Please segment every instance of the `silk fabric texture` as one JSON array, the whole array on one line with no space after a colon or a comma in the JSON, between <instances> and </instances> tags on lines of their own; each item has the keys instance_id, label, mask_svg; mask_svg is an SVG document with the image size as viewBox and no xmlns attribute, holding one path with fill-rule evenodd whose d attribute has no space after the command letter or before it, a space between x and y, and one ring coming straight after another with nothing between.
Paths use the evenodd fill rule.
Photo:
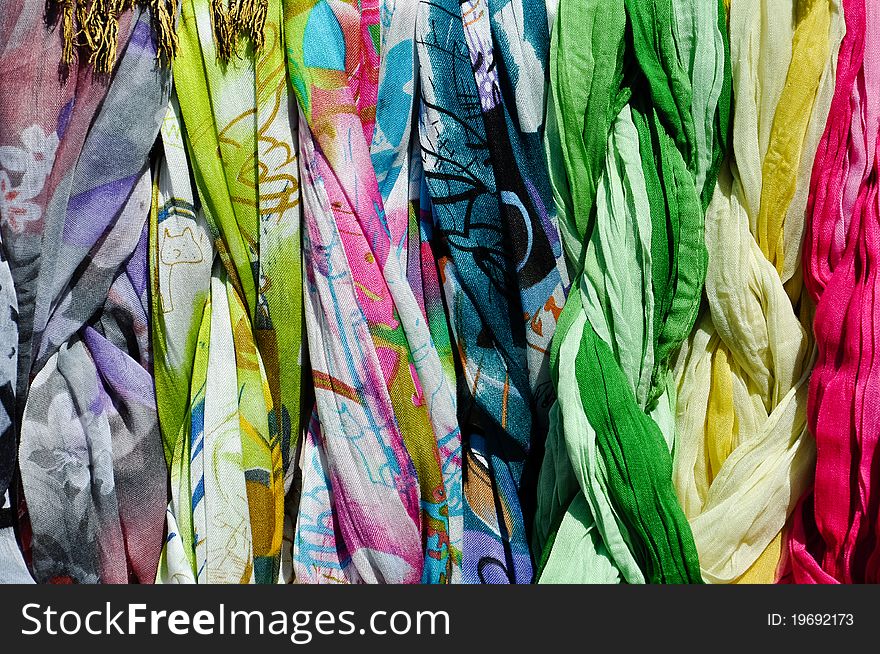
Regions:
<instances>
[{"instance_id":1,"label":"silk fabric texture","mask_svg":"<svg viewBox=\"0 0 880 654\"><path fill-rule=\"evenodd\" d=\"M296 95L299 117L304 219L303 244L306 284L305 312L316 405L302 447L303 488L293 554L297 578L313 582L451 583L458 579L461 558L460 434L455 419L455 398L450 376L448 341L436 319L436 273L422 269L418 162L411 159L413 13L409 3L361 2L359 8L346 2L288 2L285 26L290 81ZM393 52L400 67L380 67L380 54Z\"/></svg>"},{"instance_id":2,"label":"silk fabric texture","mask_svg":"<svg viewBox=\"0 0 880 654\"><path fill-rule=\"evenodd\" d=\"M216 51L209 3L184 1L178 26L179 47L173 66L177 99L164 119L162 140L166 155L154 197L151 246L154 269L154 341L157 353L155 370L165 453L170 467L171 493L160 576L162 582L276 583L285 573L281 566L285 513L285 489L292 485L294 452L299 435L301 317L298 173L284 64L281 2L269 2L262 48L256 55L221 61ZM192 168L195 189L191 188L186 160ZM253 46L239 42L240 51Z\"/></svg>"}]
</instances>

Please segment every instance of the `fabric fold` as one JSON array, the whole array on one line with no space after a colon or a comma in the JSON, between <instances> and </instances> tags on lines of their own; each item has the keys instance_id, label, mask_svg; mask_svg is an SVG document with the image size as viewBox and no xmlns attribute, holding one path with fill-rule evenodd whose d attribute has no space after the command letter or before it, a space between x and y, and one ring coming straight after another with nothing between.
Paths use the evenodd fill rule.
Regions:
<instances>
[{"instance_id":1,"label":"fabric fold","mask_svg":"<svg viewBox=\"0 0 880 654\"><path fill-rule=\"evenodd\" d=\"M26 215L14 210L3 214L3 229L9 238L20 311L19 406L21 413L20 472L32 535L32 568L38 581L59 581L125 583L130 580L152 582L162 540L162 513L166 484L157 438L156 407L149 370L150 353L147 341L145 224L149 209L150 175L147 162L170 87L167 71L155 69L156 49L147 14L138 11L122 15L119 59L110 83L94 78L86 65L60 72L60 47L50 35L39 55L46 79L32 108L38 121L19 134L25 151L7 145L3 165L18 179L29 205ZM33 20L34 28L43 31L41 10L25 4L18 19ZM67 74L62 93L57 92L58 72Z\"/></svg>"},{"instance_id":2,"label":"fabric fold","mask_svg":"<svg viewBox=\"0 0 880 654\"><path fill-rule=\"evenodd\" d=\"M302 451L303 499L294 539L294 567L298 580L307 582L448 583L457 580L461 563L460 444L448 364L441 360L444 336L435 316L430 322L424 307L426 293L407 277L411 266L419 266L411 251L420 242L418 168L412 168L409 152L413 88L412 72L413 13L407 3L375 0L354 5L336 1L285 1L285 35L290 80L298 100L305 228L303 246L307 285L305 312L316 404ZM401 66L399 70L379 64L383 53Z\"/></svg>"},{"instance_id":3,"label":"fabric fold","mask_svg":"<svg viewBox=\"0 0 880 654\"><path fill-rule=\"evenodd\" d=\"M162 133L164 151L151 221L151 251L155 268L153 304L156 375L163 440L171 478L171 501L168 506L166 539L159 575L162 582L276 583L282 576L286 490L292 488L300 429L301 306L299 187L295 133L284 64L281 0L269 1L261 33L233 46L233 52L248 56L224 57L223 44L214 40L212 3L193 0L184 2L177 30L179 45L173 64L176 98L165 118Z\"/></svg>"},{"instance_id":4,"label":"fabric fold","mask_svg":"<svg viewBox=\"0 0 880 654\"><path fill-rule=\"evenodd\" d=\"M878 417L875 398L878 379L874 356L877 345L876 259L878 255L877 225L880 218L880 192L877 185L880 168L880 68L877 61L880 48L880 12L874 2L843 1L846 32L837 60L837 81L827 125L819 145L810 182L804 260L804 284L816 307L813 326L818 354L809 385L806 422L817 448L814 482L794 511L788 543L788 559L784 580L799 583L876 583L880 578L880 556L877 545L878 522L875 478Z\"/></svg>"},{"instance_id":5,"label":"fabric fold","mask_svg":"<svg viewBox=\"0 0 880 654\"><path fill-rule=\"evenodd\" d=\"M544 91L549 43L545 4L528 0L450 2L420 2L416 33L426 35L418 40L420 142L422 163L433 213L435 245L449 320L457 354L458 418L462 433L465 538L462 576L464 583L530 583L535 575L528 535L535 504L535 488L547 427L547 413L555 395L549 379L548 350L565 297L566 276L542 144Z\"/></svg>"}]
</instances>

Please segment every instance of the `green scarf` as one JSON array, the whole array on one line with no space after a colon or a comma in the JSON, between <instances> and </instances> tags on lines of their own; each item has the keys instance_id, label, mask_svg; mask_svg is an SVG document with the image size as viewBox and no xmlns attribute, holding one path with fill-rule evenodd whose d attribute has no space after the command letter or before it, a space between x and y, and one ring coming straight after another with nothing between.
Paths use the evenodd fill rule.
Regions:
<instances>
[{"instance_id":1,"label":"green scarf","mask_svg":"<svg viewBox=\"0 0 880 654\"><path fill-rule=\"evenodd\" d=\"M541 480L534 544L543 555L540 582L578 581L680 583L701 581L694 540L672 486L672 449L674 438L674 392L670 383L669 360L691 329L698 312L707 259L703 236L703 213L723 151L730 97L724 42L723 5L708 7L696 2L600 0L562 0L552 38L550 95L547 137L548 158L565 164L550 168L565 250L576 276L551 347L551 370L559 397L553 412ZM707 42L722 46L700 53Z\"/></svg>"},{"instance_id":2,"label":"green scarf","mask_svg":"<svg viewBox=\"0 0 880 654\"><path fill-rule=\"evenodd\" d=\"M167 166L175 166L177 184L187 185L183 166L188 155L199 200L191 205L171 189L156 205L153 248L160 287L154 307L155 373L161 426L172 477L172 500L169 512L169 540L160 573L162 580L275 582L279 577L285 491L290 488L295 466L291 465L300 429L300 362L302 303L299 225L299 190L294 128L289 114L280 0L268 2L261 46L254 52L253 40L233 45L242 56L227 58L216 43L229 42L215 35L216 19L207 0L184 1L178 29L179 45L172 67L181 109L178 124L163 130ZM186 217L206 223L214 248L191 258L217 257L209 280L164 269L188 262L186 242L198 232L198 224L165 229L166 219ZM164 238L182 238L181 245L164 247ZM171 145L180 133L185 152ZM167 328L174 319L186 329Z\"/></svg>"}]
</instances>

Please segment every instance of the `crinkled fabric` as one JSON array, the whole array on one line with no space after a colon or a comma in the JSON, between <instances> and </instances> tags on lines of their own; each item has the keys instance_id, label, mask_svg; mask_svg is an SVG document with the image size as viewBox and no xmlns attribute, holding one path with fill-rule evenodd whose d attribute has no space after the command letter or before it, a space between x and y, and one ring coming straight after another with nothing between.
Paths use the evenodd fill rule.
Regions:
<instances>
[{"instance_id":1,"label":"crinkled fabric","mask_svg":"<svg viewBox=\"0 0 880 654\"><path fill-rule=\"evenodd\" d=\"M805 419L817 446L814 482L795 510L788 545L789 556L785 579L799 583L877 583L880 579L880 549L878 545L878 493L876 485L877 434L880 417L877 410L878 373L874 358L877 347L876 259L880 251L877 228L880 223L880 64L880 9L875 2L843 1L846 32L837 61L837 80L828 121L813 166L807 213L807 235L804 254L804 282L810 297L816 304L813 328L818 353L810 384Z\"/></svg>"},{"instance_id":2,"label":"crinkled fabric","mask_svg":"<svg viewBox=\"0 0 880 654\"><path fill-rule=\"evenodd\" d=\"M783 526L808 482L815 449L806 427L806 399L813 354L810 332L811 309L802 294L800 251L803 240L807 179L821 131L827 119L834 85L836 54L845 29L838 2L734 2L730 11L731 60L734 87L733 154L725 165L707 211L706 236L709 260L705 290L708 307L679 356L675 483L697 544L703 578L710 583L773 583L780 558ZM774 53L773 64L755 53L760 52ZM791 22L770 18L777 15L792 16Z\"/></svg>"},{"instance_id":3,"label":"crinkled fabric","mask_svg":"<svg viewBox=\"0 0 880 654\"><path fill-rule=\"evenodd\" d=\"M688 334L696 318L707 263L703 219L705 188L711 188L724 150L730 99L721 3L603 0L561 1L552 35L547 143L555 198L565 251L576 274L553 341L550 364L559 399L553 409L540 484L535 534L536 549L542 551L540 582L645 583L701 582L698 557L691 530L672 485L672 451L675 440L675 391L669 371L671 355Z\"/></svg>"}]
</instances>

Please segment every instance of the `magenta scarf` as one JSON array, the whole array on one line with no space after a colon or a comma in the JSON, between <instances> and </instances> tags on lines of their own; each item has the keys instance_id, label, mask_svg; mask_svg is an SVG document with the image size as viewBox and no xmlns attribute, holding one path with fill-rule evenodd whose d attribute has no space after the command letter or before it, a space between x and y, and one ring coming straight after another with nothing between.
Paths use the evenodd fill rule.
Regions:
<instances>
[{"instance_id":1,"label":"magenta scarf","mask_svg":"<svg viewBox=\"0 0 880 654\"><path fill-rule=\"evenodd\" d=\"M859 583L880 581L880 534L877 527L880 508L876 454L880 425L880 360L880 299L877 295L880 254L880 196L878 190L880 123L880 3L862 0L843 1L847 32L839 53L836 89L826 127L814 164L808 208L804 263L805 283L816 306L814 329L819 354L810 383L807 423L818 444L815 484L794 513L789 542L789 579L797 583Z\"/></svg>"}]
</instances>

